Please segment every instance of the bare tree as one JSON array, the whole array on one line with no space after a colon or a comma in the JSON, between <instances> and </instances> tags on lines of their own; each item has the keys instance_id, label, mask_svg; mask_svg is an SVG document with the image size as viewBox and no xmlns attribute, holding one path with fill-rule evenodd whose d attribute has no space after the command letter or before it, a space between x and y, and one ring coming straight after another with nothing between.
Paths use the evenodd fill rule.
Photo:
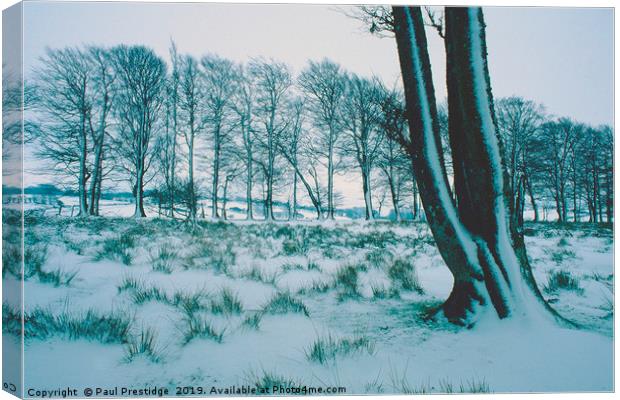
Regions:
<instances>
[{"instance_id":1,"label":"bare tree","mask_svg":"<svg viewBox=\"0 0 620 400\"><path fill-rule=\"evenodd\" d=\"M579 156L578 163L574 169L571 165L571 172L577 175L578 182L583 188L589 215L589 222L603 222L604 218L603 208L605 208L606 221L611 223L613 203L613 155L613 132L610 126L603 126L598 128L584 127L580 139L576 143L574 147Z\"/></svg>"},{"instance_id":2,"label":"bare tree","mask_svg":"<svg viewBox=\"0 0 620 400\"><path fill-rule=\"evenodd\" d=\"M196 141L199 136L204 130L206 125L203 116L205 113L205 91L203 79L198 67L197 61L192 56L185 56L180 59L179 84L180 89L179 104L180 118L184 122L182 131L184 140L187 147L188 173L188 178L187 187L189 199L188 206L188 219L195 221L197 214L196 182L194 177L195 169L195 159L194 154Z\"/></svg>"},{"instance_id":3,"label":"bare tree","mask_svg":"<svg viewBox=\"0 0 620 400\"><path fill-rule=\"evenodd\" d=\"M163 134L158 137L157 150L156 156L163 186L160 188L159 193L162 201L165 201L168 209L168 214L171 218L175 218L175 210L177 186L177 166L178 162L177 153L178 122L179 100L179 88L180 84L179 71L179 58L176 51L176 46L172 42L170 53L172 61L172 71L166 82L165 93L165 120Z\"/></svg>"},{"instance_id":4,"label":"bare tree","mask_svg":"<svg viewBox=\"0 0 620 400\"><path fill-rule=\"evenodd\" d=\"M118 130L115 139L115 148L118 153L122 167L128 174L135 200L135 206L134 217L140 218L146 216L144 209L144 188L148 180L146 176L153 160L154 151L151 146L161 118L161 109L164 103L163 98L165 89L166 75L165 63L150 49L143 46L130 46L122 45L113 48L111 55L116 69L118 89L116 98L117 102L116 112Z\"/></svg>"},{"instance_id":5,"label":"bare tree","mask_svg":"<svg viewBox=\"0 0 620 400\"><path fill-rule=\"evenodd\" d=\"M212 217L218 218L218 190L219 186L221 157L222 147L224 142L231 130L225 127L226 120L235 90L235 84L237 81L237 71L235 65L230 61L215 55L207 55L201 59L202 69L205 81L206 111L206 119L208 123L212 134L213 156L212 179Z\"/></svg>"},{"instance_id":6,"label":"bare tree","mask_svg":"<svg viewBox=\"0 0 620 400\"><path fill-rule=\"evenodd\" d=\"M352 158L362 177L362 186L365 205L365 219L370 220L374 219L372 203L372 187L371 182L373 167L380 152L380 148L384 137L382 128L378 130L381 116L380 95L380 87L377 80L369 80L353 74L348 77L345 98L343 104L342 119L346 140L342 148L346 156Z\"/></svg>"},{"instance_id":7,"label":"bare tree","mask_svg":"<svg viewBox=\"0 0 620 400\"><path fill-rule=\"evenodd\" d=\"M380 129L382 129L386 137L381 144L380 151L378 156L377 165L382 172L385 179L383 181L389 192L391 198L396 222L402 219L400 210L401 194L405 188L411 174L411 165L402 146L400 144L407 135L406 129L406 122L404 104L404 99L401 100L402 94L395 90L391 90L381 87L379 103L381 111L379 122Z\"/></svg>"},{"instance_id":8,"label":"bare tree","mask_svg":"<svg viewBox=\"0 0 620 400\"><path fill-rule=\"evenodd\" d=\"M269 221L274 220L273 207L274 181L276 170L277 145L281 137L287 130L287 121L283 114L282 110L285 105L287 93L292 84L291 74L287 66L280 62L255 59L248 65L256 87L256 114L263 126L263 134L259 139L266 158L262 165L266 180L265 191L265 219Z\"/></svg>"},{"instance_id":9,"label":"bare tree","mask_svg":"<svg viewBox=\"0 0 620 400\"><path fill-rule=\"evenodd\" d=\"M92 172L88 160L92 147L89 141L89 123L93 105L89 93L93 78L92 60L89 54L77 48L56 49L48 49L44 57L40 60L42 67L36 71L37 79L37 90L39 94L38 109L43 115L38 134L41 146L37 154L53 163L53 171L58 171L76 178L79 197L79 211L77 215L83 217L88 215L88 198L87 184Z\"/></svg>"},{"instance_id":10,"label":"bare tree","mask_svg":"<svg viewBox=\"0 0 620 400\"><path fill-rule=\"evenodd\" d=\"M93 84L92 84L94 96L93 105L89 114L89 127L93 144L94 159L92 169L92 176L90 180L89 197L89 215L99 215L99 203L101 195L101 187L104 174L104 163L106 144L106 138L109 134L110 121L114 102L114 88L115 72L108 51L97 47L90 47L88 50L93 66Z\"/></svg>"},{"instance_id":11,"label":"bare tree","mask_svg":"<svg viewBox=\"0 0 620 400\"><path fill-rule=\"evenodd\" d=\"M614 188L614 144L614 135L613 128L608 125L604 125L598 128L601 138L601 144L602 172L603 177L605 201L606 221L609 224L613 222Z\"/></svg>"},{"instance_id":12,"label":"bare tree","mask_svg":"<svg viewBox=\"0 0 620 400\"><path fill-rule=\"evenodd\" d=\"M254 152L255 148L254 127L254 106L255 102L252 76L241 66L238 70L236 89L231 106L237 117L238 122L237 124L241 132L240 143L238 147L240 151L239 160L245 165L246 219L251 220L254 218L253 207L253 184L255 171L254 170Z\"/></svg>"},{"instance_id":13,"label":"bare tree","mask_svg":"<svg viewBox=\"0 0 620 400\"><path fill-rule=\"evenodd\" d=\"M568 183L570 175L570 164L572 151L583 127L576 124L568 118L561 118L557 122L553 121L545 123L541 127L541 138L545 148L546 159L544 165L545 171L551 184L549 187L556 205L556 209L558 214L558 221L563 222L567 221L567 201Z\"/></svg>"},{"instance_id":14,"label":"bare tree","mask_svg":"<svg viewBox=\"0 0 620 400\"><path fill-rule=\"evenodd\" d=\"M535 103L519 97L502 98L496 102L496 106L498 126L498 131L502 140L504 152L503 158L507 169L509 181L509 206L511 210L511 224L520 230L523 224L525 193L529 194L536 221L538 218L538 212L532 188L532 177L533 159L532 145L535 137L539 132L540 127L544 120L544 111L542 107Z\"/></svg>"},{"instance_id":15,"label":"bare tree","mask_svg":"<svg viewBox=\"0 0 620 400\"><path fill-rule=\"evenodd\" d=\"M308 173L314 182L310 182L304 172L305 166L310 164L309 160L312 158L311 153L312 152L310 142L313 138L308 135L308 130L304 127L305 117L305 104L301 98L297 98L290 102L289 108L290 120L288 133L278 144L281 153L293 169L293 184L291 206L290 214L292 219L296 219L298 214L298 182L302 183L310 200L316 211L318 220L322 218L323 212L320 200L320 190L318 186L318 176L316 173L316 168L309 166Z\"/></svg>"},{"instance_id":16,"label":"bare tree","mask_svg":"<svg viewBox=\"0 0 620 400\"><path fill-rule=\"evenodd\" d=\"M334 219L334 178L336 162L335 158L336 154L335 150L341 131L339 115L344 98L346 85L345 80L346 76L340 66L328 60L324 60L320 62L310 62L308 66L299 76L298 82L308 101L308 108L314 117L314 121L319 133L317 139L322 146L316 146L316 150L323 154L327 160L327 199L327 218Z\"/></svg>"},{"instance_id":17,"label":"bare tree","mask_svg":"<svg viewBox=\"0 0 620 400\"><path fill-rule=\"evenodd\" d=\"M165 149L164 170L166 186L169 198L170 217L174 218L176 183L177 155L178 119L180 81L179 64L179 57L177 51L176 45L172 40L170 48L170 56L172 64L171 75L166 90L167 94L166 113L167 118L166 123L165 141L163 149Z\"/></svg>"}]
</instances>

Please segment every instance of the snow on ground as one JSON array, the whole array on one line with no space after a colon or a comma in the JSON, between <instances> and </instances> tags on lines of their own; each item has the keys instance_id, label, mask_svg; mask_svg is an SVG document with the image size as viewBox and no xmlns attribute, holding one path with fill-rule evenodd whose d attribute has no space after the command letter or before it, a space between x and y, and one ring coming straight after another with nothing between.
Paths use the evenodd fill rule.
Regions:
<instances>
[{"instance_id":1,"label":"snow on ground","mask_svg":"<svg viewBox=\"0 0 620 400\"><path fill-rule=\"evenodd\" d=\"M376 393L486 391L498 392L613 391L613 256L612 230L585 225L574 228L550 224L528 224L526 240L534 272L543 294L562 315L582 325L579 330L550 326L533 326L525 321L497 321L489 317L470 330L423 318L427 310L440 304L449 294L453 279L435 248L428 226L418 223L338 221L326 223L200 222L196 228L171 220L103 218L82 221L64 217L49 216L26 219L26 243L33 249L28 259L41 261L40 270L25 282L26 313L31 316L25 348L26 388L165 385L169 387L202 385L224 387L262 382L295 385L347 387L347 393ZM89 309L101 316L123 315L131 320L128 334L108 340L85 333L88 329L45 328L44 314L79 321ZM268 304L280 294L276 307Z\"/></svg>"}]
</instances>

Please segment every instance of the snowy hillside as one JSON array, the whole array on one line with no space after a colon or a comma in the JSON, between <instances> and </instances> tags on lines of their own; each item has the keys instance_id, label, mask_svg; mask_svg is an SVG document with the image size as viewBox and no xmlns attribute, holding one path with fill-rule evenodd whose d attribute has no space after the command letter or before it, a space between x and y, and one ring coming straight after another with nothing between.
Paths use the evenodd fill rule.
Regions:
<instances>
[{"instance_id":1,"label":"snowy hillside","mask_svg":"<svg viewBox=\"0 0 620 400\"><path fill-rule=\"evenodd\" d=\"M198 386L207 388L236 385L345 387L347 393L612 391L613 355L613 282L612 231L602 228L531 224L526 227L528 250L542 293L562 315L582 326L578 329L533 325L517 320L499 322L492 317L470 330L425 317L430 309L443 303L452 288L452 277L439 255L425 223L355 223L341 220L329 224L199 222L195 227L169 220L149 219L139 221L114 218L86 220L52 217L33 217L26 220L27 266L25 288L26 335L25 358L25 387L71 387L164 385L174 392L176 386ZM19 314L5 297L3 304L4 341L15 341ZM7 262L3 263L5 279L16 279Z\"/></svg>"}]
</instances>

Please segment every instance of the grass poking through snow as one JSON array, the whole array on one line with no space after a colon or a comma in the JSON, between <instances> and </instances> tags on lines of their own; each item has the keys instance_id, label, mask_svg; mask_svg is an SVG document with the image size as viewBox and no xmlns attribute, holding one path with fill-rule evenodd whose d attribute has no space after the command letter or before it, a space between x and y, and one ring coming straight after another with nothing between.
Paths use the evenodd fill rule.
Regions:
<instances>
[{"instance_id":1,"label":"grass poking through snow","mask_svg":"<svg viewBox=\"0 0 620 400\"><path fill-rule=\"evenodd\" d=\"M173 250L167 245L163 245L157 249L155 253L150 255L150 262L152 266L153 271L169 274L173 273L175 260L179 258L178 252Z\"/></svg>"},{"instance_id":2,"label":"grass poking through snow","mask_svg":"<svg viewBox=\"0 0 620 400\"><path fill-rule=\"evenodd\" d=\"M126 345L126 361L130 362L139 357L144 357L155 363L161 362L162 358L156 346L156 335L153 329L148 328L146 329L142 329L140 333L137 337L131 337Z\"/></svg>"},{"instance_id":3,"label":"grass poking through snow","mask_svg":"<svg viewBox=\"0 0 620 400\"><path fill-rule=\"evenodd\" d=\"M246 374L246 379L247 383L259 388L267 388L271 391L277 387L276 391L281 389L300 388L304 386L302 381L298 379L285 376L274 372L262 370L260 373L252 372Z\"/></svg>"},{"instance_id":4,"label":"grass poking through snow","mask_svg":"<svg viewBox=\"0 0 620 400\"><path fill-rule=\"evenodd\" d=\"M330 334L329 336L317 338L313 343L306 351L306 358L310 361L324 364L331 360L335 360L337 355L344 356L355 353L366 352L370 355L374 355L375 349L374 344L366 337L362 336L350 338L347 337L338 339L333 338Z\"/></svg>"},{"instance_id":5,"label":"grass poking through snow","mask_svg":"<svg viewBox=\"0 0 620 400\"><path fill-rule=\"evenodd\" d=\"M209 320L200 315L195 314L187 317L184 321L185 325L183 329L183 344L186 345L196 339L207 339L212 340L218 343L222 343L225 331L216 329Z\"/></svg>"},{"instance_id":6,"label":"grass poking through snow","mask_svg":"<svg viewBox=\"0 0 620 400\"><path fill-rule=\"evenodd\" d=\"M135 244L134 236L129 232L125 232L113 237L104 239L102 247L97 253L95 257L96 262L103 259L107 259L121 262L125 265L130 265L133 260L133 255Z\"/></svg>"},{"instance_id":7,"label":"grass poking through snow","mask_svg":"<svg viewBox=\"0 0 620 400\"><path fill-rule=\"evenodd\" d=\"M267 314L301 313L308 317L309 317L309 311L302 301L294 297L288 292L278 292L262 309L262 313Z\"/></svg>"},{"instance_id":8,"label":"grass poking through snow","mask_svg":"<svg viewBox=\"0 0 620 400\"><path fill-rule=\"evenodd\" d=\"M339 289L338 295L338 299L341 300L359 298L360 294L358 290L358 272L356 267L352 265L349 265L342 268L336 273L334 281L334 286Z\"/></svg>"},{"instance_id":9,"label":"grass poking through snow","mask_svg":"<svg viewBox=\"0 0 620 400\"><path fill-rule=\"evenodd\" d=\"M401 259L396 259L388 270L388 276L392 281L394 286L406 291L414 291L420 294L424 294L424 290L419 282L414 265L409 261Z\"/></svg>"},{"instance_id":10,"label":"grass poking through snow","mask_svg":"<svg viewBox=\"0 0 620 400\"><path fill-rule=\"evenodd\" d=\"M578 278L572 276L572 274L568 271L562 270L558 270L553 272L549 275L547 283L544 288L545 292L549 293L553 293L559 290L565 290L574 291L578 293L583 293L583 290L580 285Z\"/></svg>"},{"instance_id":11,"label":"grass poking through snow","mask_svg":"<svg viewBox=\"0 0 620 400\"><path fill-rule=\"evenodd\" d=\"M217 294L211 301L211 312L214 314L221 314L228 315L239 314L243 311L243 307L238 295L228 288L222 288Z\"/></svg>"},{"instance_id":12,"label":"grass poking through snow","mask_svg":"<svg viewBox=\"0 0 620 400\"><path fill-rule=\"evenodd\" d=\"M85 312L79 313L62 312L57 315L46 309L37 308L32 311L25 313L24 318L25 338L30 339L44 339L55 336L63 337L72 340L83 339L99 341L103 343L127 343L129 338L129 331L132 320L126 313L116 312L105 314L91 309Z\"/></svg>"}]
</instances>

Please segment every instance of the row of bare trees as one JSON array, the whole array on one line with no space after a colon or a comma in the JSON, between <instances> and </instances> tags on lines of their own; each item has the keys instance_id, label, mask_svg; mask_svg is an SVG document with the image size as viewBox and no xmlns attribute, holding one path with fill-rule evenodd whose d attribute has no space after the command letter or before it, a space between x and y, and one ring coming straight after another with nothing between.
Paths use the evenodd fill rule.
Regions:
<instances>
[{"instance_id":1,"label":"row of bare trees","mask_svg":"<svg viewBox=\"0 0 620 400\"><path fill-rule=\"evenodd\" d=\"M496 103L497 123L504 147L504 161L509 175L510 205L515 211L512 215L517 219L513 224L522 225L526 200L530 201L530 208L533 212L533 218L536 222L541 219L541 211L547 215L549 207L554 209L560 222L565 222L586 220L590 222L611 222L613 213L613 132L610 126L593 127L565 118L553 119L547 116L543 107L531 101L516 97L502 98Z\"/></svg>"},{"instance_id":2,"label":"row of bare trees","mask_svg":"<svg viewBox=\"0 0 620 400\"><path fill-rule=\"evenodd\" d=\"M173 218L178 215L193 220L198 217L200 199L211 199L211 217L226 217L226 203L232 192L246 197L246 217L253 220L255 201L261 200L265 219L274 220L274 201L287 195L290 218L297 218L303 197L312 204L318 218L334 218L339 197L334 182L335 176L355 169L361 178L366 219L374 219L373 198L382 206L388 190L396 218L400 219L399 203L408 195L417 206L411 168L399 146L389 136L402 135L405 128L401 95L387 88L377 78L369 79L347 72L331 61L312 62L296 77L285 63L256 58L242 65L212 54L199 58L178 54L174 43L170 50L170 67L150 49L142 46L119 46L109 49L97 47L50 49L40 61L32 87L36 94L28 120L36 122L37 156L50 162L50 170L68 179L79 194L79 216L98 215L103 180L128 182L135 199L135 217L145 216L145 189L149 184L163 211ZM210 186L204 182L205 176L211 178Z\"/></svg>"},{"instance_id":3,"label":"row of bare trees","mask_svg":"<svg viewBox=\"0 0 620 400\"><path fill-rule=\"evenodd\" d=\"M50 170L62 175L79 193L79 216L98 215L103 183L127 182L135 199L135 217L145 217L145 195L150 195L165 215L193 220L206 215L201 200L210 199L212 218L227 218L227 203L230 198L245 198L245 217L254 220L256 203L260 203L265 220L275 220L274 203L283 198L288 205L288 218L298 218L302 204L310 202L318 218L334 219L344 189L336 190L335 177L354 178L363 195L365 219L374 219L388 203L394 219L400 220L406 203L415 219L420 213L419 196L410 158L403 143L409 134L402 90L387 87L378 79L359 76L328 60L311 61L296 77L285 63L258 58L241 65L211 53L201 58L180 54L172 43L168 63L147 47L122 45L107 49L97 47L49 49L41 61L32 84L26 85L33 93L28 112L34 138L38 140L37 155L51 163ZM514 226L522 226L526 202L537 220L548 213L548 204L553 204L560 221L579 221L584 214L593 222L611 221L613 200L612 131L610 127L592 128L565 118L551 119L540 105L516 96L495 101L498 128L509 181L510 204ZM446 155L450 154L448 108L439 106L438 125ZM451 164L446 162L449 176L455 176Z\"/></svg>"}]
</instances>

